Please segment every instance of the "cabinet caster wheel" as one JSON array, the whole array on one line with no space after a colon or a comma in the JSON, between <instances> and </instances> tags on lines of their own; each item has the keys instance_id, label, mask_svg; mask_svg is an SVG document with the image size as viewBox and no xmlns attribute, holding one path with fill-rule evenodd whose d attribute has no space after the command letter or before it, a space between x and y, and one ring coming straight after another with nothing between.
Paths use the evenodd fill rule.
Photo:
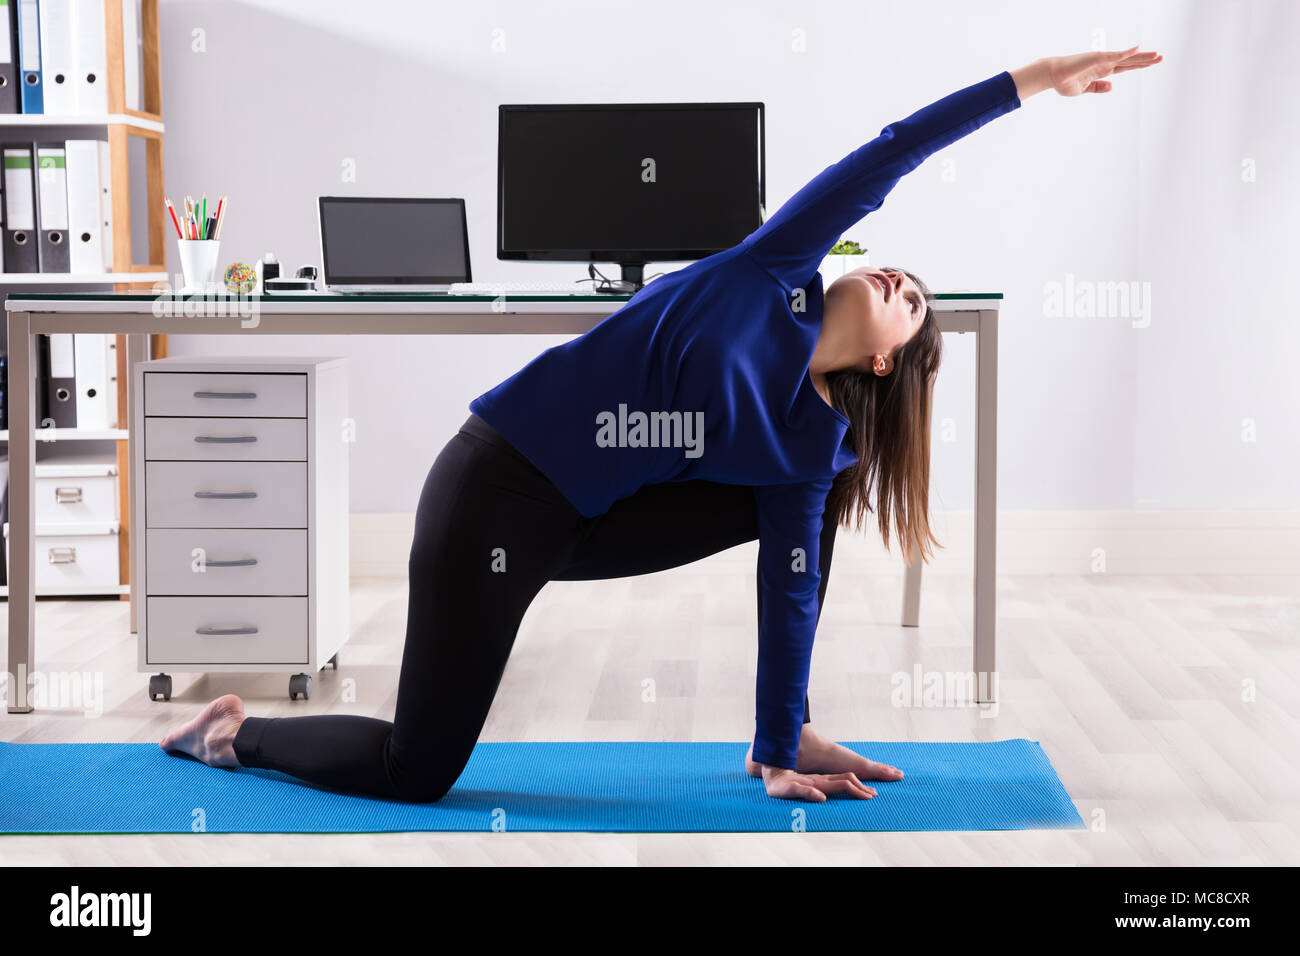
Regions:
<instances>
[{"instance_id":1,"label":"cabinet caster wheel","mask_svg":"<svg viewBox=\"0 0 1300 956\"><path fill-rule=\"evenodd\" d=\"M161 695L164 701L170 701L172 689L172 680L170 676L162 673L151 676L149 680L149 696L150 700L157 700L157 695Z\"/></svg>"},{"instance_id":2,"label":"cabinet caster wheel","mask_svg":"<svg viewBox=\"0 0 1300 956\"><path fill-rule=\"evenodd\" d=\"M309 700L311 688L311 676L304 673L300 673L291 676L289 684L289 695L291 700L295 700L300 692L305 700Z\"/></svg>"},{"instance_id":3,"label":"cabinet caster wheel","mask_svg":"<svg viewBox=\"0 0 1300 956\"><path fill-rule=\"evenodd\" d=\"M327 662L327 664L331 665L336 672L338 669L338 653L336 652Z\"/></svg>"}]
</instances>

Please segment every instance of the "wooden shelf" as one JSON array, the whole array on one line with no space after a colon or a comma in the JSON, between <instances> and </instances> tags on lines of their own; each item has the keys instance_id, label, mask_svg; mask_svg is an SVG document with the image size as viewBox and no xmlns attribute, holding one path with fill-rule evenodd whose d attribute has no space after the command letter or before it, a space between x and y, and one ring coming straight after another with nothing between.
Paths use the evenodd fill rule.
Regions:
<instances>
[{"instance_id":1,"label":"wooden shelf","mask_svg":"<svg viewBox=\"0 0 1300 956\"><path fill-rule=\"evenodd\" d=\"M112 284L169 281L171 277L163 270L162 272L122 272L91 274L37 273L8 273L0 272L0 286L11 285L34 285L57 284L75 285L88 284Z\"/></svg>"},{"instance_id":2,"label":"wooden shelf","mask_svg":"<svg viewBox=\"0 0 1300 956\"><path fill-rule=\"evenodd\" d=\"M152 114L46 114L15 114L0 114L0 128L53 126L88 127L124 126L161 133L165 130L160 117L154 119Z\"/></svg>"},{"instance_id":3,"label":"wooden shelf","mask_svg":"<svg viewBox=\"0 0 1300 956\"><path fill-rule=\"evenodd\" d=\"M36 429L36 442L51 441L49 435L53 432L53 440L128 440L128 433L127 429L96 429L64 428L53 427ZM7 442L9 438L9 429L0 430L0 441Z\"/></svg>"},{"instance_id":4,"label":"wooden shelf","mask_svg":"<svg viewBox=\"0 0 1300 956\"><path fill-rule=\"evenodd\" d=\"M130 587L128 583L123 585L87 586L78 585L56 586L36 586L35 597L66 596L121 596L130 594ZM0 596L7 600L9 592L7 585L0 585Z\"/></svg>"}]
</instances>

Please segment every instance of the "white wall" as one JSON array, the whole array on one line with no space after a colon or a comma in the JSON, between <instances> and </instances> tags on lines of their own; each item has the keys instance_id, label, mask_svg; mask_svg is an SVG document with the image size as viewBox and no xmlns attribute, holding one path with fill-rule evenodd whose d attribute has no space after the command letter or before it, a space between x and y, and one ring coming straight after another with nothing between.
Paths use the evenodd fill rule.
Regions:
<instances>
[{"instance_id":1,"label":"white wall","mask_svg":"<svg viewBox=\"0 0 1300 956\"><path fill-rule=\"evenodd\" d=\"M1002 291L999 504L1003 509L1282 508L1299 506L1300 304L1296 278L1300 77L1300 4L1283 0L1115 0L1068 6L1027 2L859 2L453 3L406 0L161 0L166 192L231 196L221 264L274 250L287 270L319 259L314 201L317 194L465 196L476 279L565 279L585 274L581 265L506 263L495 260L495 121L501 102L763 100L767 105L768 210L773 211L806 181L900 117L960 87L1043 56L1141 44L1167 57L1154 69L1117 76L1112 93L1064 99L1049 91L932 158L899 185L882 209L845 234L870 248L873 264L905 265L936 289ZM172 338L171 353L256 351L349 355L358 441L351 459L353 512L413 512L430 463L467 414L466 404L561 337L213 337ZM936 412L935 506L971 507L973 339L949 335ZM1047 290L1068 276L1078 283L1134 283L1150 290L1150 316L1055 317L1045 314ZM356 161L356 183L340 181L348 159ZM1254 162L1255 181L1243 182L1244 161Z\"/></svg>"}]
</instances>

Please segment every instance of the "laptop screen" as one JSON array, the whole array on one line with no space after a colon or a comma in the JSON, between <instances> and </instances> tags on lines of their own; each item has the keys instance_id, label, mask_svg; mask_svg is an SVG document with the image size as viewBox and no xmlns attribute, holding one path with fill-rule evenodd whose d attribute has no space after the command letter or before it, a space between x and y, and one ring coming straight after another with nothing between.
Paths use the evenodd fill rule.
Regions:
<instances>
[{"instance_id":1,"label":"laptop screen","mask_svg":"<svg viewBox=\"0 0 1300 956\"><path fill-rule=\"evenodd\" d=\"M319 197L319 210L324 278L326 285L406 285L463 282L469 279L469 259L464 200L339 197Z\"/></svg>"}]
</instances>

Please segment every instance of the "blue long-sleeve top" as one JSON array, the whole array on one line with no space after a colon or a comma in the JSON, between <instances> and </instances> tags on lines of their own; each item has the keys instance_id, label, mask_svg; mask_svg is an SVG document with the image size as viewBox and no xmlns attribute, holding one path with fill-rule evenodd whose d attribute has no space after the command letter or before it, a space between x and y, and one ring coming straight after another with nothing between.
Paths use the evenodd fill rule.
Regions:
<instances>
[{"instance_id":1,"label":"blue long-sleeve top","mask_svg":"<svg viewBox=\"0 0 1300 956\"><path fill-rule=\"evenodd\" d=\"M936 101L898 122L817 175L739 245L651 282L587 333L539 355L507 380L474 399L468 407L502 434L549 478L583 516L594 517L647 484L698 479L755 487L759 538L758 582L763 603L757 658L755 762L795 769L818 609L820 531L833 476L857 461L846 434L850 421L817 392L808 371L823 315L822 260L844 231L878 208L899 180L934 152L1021 105L1013 79L1006 71Z\"/></svg>"}]
</instances>

